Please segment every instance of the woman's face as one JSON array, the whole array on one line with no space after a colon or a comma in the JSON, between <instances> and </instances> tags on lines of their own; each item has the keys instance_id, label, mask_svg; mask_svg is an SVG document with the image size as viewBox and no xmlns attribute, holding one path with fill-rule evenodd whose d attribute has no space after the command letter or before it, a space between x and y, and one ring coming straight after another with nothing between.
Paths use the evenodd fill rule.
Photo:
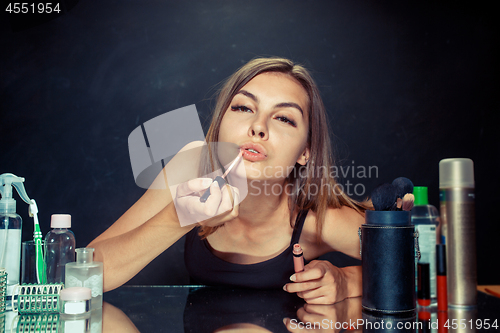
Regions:
<instances>
[{"instance_id":1,"label":"woman's face","mask_svg":"<svg viewBox=\"0 0 500 333\"><path fill-rule=\"evenodd\" d=\"M308 111L309 99L306 91L296 80L282 73L270 72L260 74L247 83L233 98L223 117L219 133L219 141L237 144L243 152L243 159L245 166L247 180L267 180L272 183L286 178L293 168L296 162L302 165L306 163L309 156L309 150L307 146L308 128Z\"/></svg>"}]
</instances>

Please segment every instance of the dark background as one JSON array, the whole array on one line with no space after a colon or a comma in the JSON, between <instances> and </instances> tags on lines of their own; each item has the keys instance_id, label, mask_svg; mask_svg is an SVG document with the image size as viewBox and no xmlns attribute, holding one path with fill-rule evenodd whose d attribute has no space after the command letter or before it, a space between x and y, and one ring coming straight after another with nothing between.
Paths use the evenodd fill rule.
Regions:
<instances>
[{"instance_id":1,"label":"dark background","mask_svg":"<svg viewBox=\"0 0 500 333\"><path fill-rule=\"evenodd\" d=\"M377 167L378 173L366 178L348 176L340 181L357 185L358 199L367 196L375 186L401 176L409 177L417 185L428 186L430 203L439 207L438 163L442 158L467 157L475 161L478 274L479 284L500 284L500 272L491 264L498 261L500 221L496 211L500 197L496 188L499 184L498 77L498 25L493 16L494 6L482 1L464 6L453 2L408 1L145 1L60 1L63 12L57 18L47 14L29 15L25 14L7 15L3 5L0 27L0 173L10 172L26 178L25 186L30 197L37 200L43 234L49 231L50 214L71 213L78 247L85 246L114 222L145 192L135 185L128 152L128 135L140 124L166 112L195 103L206 131L216 85L249 60L257 56L283 56L303 64L311 70L321 90L333 132L339 166ZM183 245L181 240L153 262L129 283L136 284L180 284L188 282L182 255ZM23 241L31 237L33 229L25 204L16 196L19 214L24 218Z\"/></svg>"}]
</instances>

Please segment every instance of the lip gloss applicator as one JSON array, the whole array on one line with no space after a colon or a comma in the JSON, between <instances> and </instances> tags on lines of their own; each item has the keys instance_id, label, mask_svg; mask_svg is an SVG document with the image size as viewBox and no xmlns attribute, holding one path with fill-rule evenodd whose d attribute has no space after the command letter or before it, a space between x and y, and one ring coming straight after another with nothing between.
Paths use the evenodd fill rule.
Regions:
<instances>
[{"instance_id":1,"label":"lip gloss applicator","mask_svg":"<svg viewBox=\"0 0 500 333\"><path fill-rule=\"evenodd\" d=\"M221 176L217 176L214 180L215 183L216 181L219 185L219 188L222 188L226 183L225 179L228 174L237 163L240 159L242 156L242 150L240 150L240 151L236 158L226 170L222 177ZM210 195L210 186L200 198L200 202L206 202L206 201Z\"/></svg>"},{"instance_id":2,"label":"lip gloss applicator","mask_svg":"<svg viewBox=\"0 0 500 333\"><path fill-rule=\"evenodd\" d=\"M303 251L299 243L295 243L293 247L293 253L294 269L295 273L302 272L304 269L304 264Z\"/></svg>"}]
</instances>

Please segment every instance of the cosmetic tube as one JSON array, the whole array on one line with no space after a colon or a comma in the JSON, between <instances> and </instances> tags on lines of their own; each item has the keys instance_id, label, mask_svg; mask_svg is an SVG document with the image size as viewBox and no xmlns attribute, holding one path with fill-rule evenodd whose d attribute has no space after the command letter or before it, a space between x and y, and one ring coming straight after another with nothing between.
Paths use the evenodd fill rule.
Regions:
<instances>
[{"instance_id":1,"label":"cosmetic tube","mask_svg":"<svg viewBox=\"0 0 500 333\"><path fill-rule=\"evenodd\" d=\"M430 263L418 263L418 290L417 294L418 304L421 306L428 306L431 304L430 287Z\"/></svg>"},{"instance_id":2,"label":"cosmetic tube","mask_svg":"<svg viewBox=\"0 0 500 333\"><path fill-rule=\"evenodd\" d=\"M303 252L301 247L298 243L293 245L293 253L294 269L295 273L302 272L304 269L304 265Z\"/></svg>"},{"instance_id":3,"label":"cosmetic tube","mask_svg":"<svg viewBox=\"0 0 500 333\"><path fill-rule=\"evenodd\" d=\"M476 250L475 217L475 205L473 160L464 158L442 159L439 164L440 197L441 217L443 224L443 231L447 246L447 273L448 301L449 307L474 307L477 303L477 283Z\"/></svg>"},{"instance_id":4,"label":"cosmetic tube","mask_svg":"<svg viewBox=\"0 0 500 333\"><path fill-rule=\"evenodd\" d=\"M446 248L445 244L436 244L436 255L437 277L437 307L438 311L447 311L448 307L447 300L447 287L446 264Z\"/></svg>"}]
</instances>

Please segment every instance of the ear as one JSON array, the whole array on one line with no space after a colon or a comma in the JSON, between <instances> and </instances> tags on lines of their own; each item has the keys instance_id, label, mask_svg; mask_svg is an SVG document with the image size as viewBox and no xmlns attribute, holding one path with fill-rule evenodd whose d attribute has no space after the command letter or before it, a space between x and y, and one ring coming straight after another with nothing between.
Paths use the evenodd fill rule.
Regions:
<instances>
[{"instance_id":1,"label":"ear","mask_svg":"<svg viewBox=\"0 0 500 333\"><path fill-rule=\"evenodd\" d=\"M306 147L304 151L300 156L297 161L298 164L302 165L306 165L309 160L310 156L310 151L309 147Z\"/></svg>"}]
</instances>

